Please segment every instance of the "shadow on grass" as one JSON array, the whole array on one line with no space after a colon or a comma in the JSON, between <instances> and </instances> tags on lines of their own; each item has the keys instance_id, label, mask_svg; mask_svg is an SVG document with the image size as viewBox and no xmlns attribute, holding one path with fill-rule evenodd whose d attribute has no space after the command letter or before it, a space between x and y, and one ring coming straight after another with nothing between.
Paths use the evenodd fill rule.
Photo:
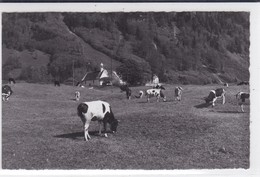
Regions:
<instances>
[{"instance_id":1,"label":"shadow on grass","mask_svg":"<svg viewBox=\"0 0 260 177\"><path fill-rule=\"evenodd\" d=\"M209 103L203 103L195 106L193 107L197 108L206 108L212 105Z\"/></svg>"},{"instance_id":2,"label":"shadow on grass","mask_svg":"<svg viewBox=\"0 0 260 177\"><path fill-rule=\"evenodd\" d=\"M235 111L217 111L215 112L222 113L235 113L238 114L245 113L247 112Z\"/></svg>"},{"instance_id":3,"label":"shadow on grass","mask_svg":"<svg viewBox=\"0 0 260 177\"><path fill-rule=\"evenodd\" d=\"M142 104L146 103L161 103L174 102L173 100L161 101L157 102L156 99L154 102L153 100L149 102L147 102L147 100L143 101L139 101L138 103Z\"/></svg>"},{"instance_id":4,"label":"shadow on grass","mask_svg":"<svg viewBox=\"0 0 260 177\"><path fill-rule=\"evenodd\" d=\"M84 137L84 133L82 130L81 132L77 132L64 134L56 135L52 137L59 138L63 138L76 139L80 137ZM99 136L98 131L89 131L89 135L92 136ZM102 133L104 133L103 130ZM107 132L109 133L108 130Z\"/></svg>"}]
</instances>

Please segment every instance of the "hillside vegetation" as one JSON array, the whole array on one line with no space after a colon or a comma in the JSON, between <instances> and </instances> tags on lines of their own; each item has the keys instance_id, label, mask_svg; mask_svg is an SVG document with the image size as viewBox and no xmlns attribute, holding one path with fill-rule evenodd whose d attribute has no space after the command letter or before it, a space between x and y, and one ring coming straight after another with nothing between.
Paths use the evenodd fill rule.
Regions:
<instances>
[{"instance_id":1,"label":"hillside vegetation","mask_svg":"<svg viewBox=\"0 0 260 177\"><path fill-rule=\"evenodd\" d=\"M103 62L106 68L116 70L126 81L132 74L142 76L128 81L131 84L144 83L151 79L152 74L157 74L162 82L189 84L205 84L223 82L236 82L249 79L249 13L244 12L137 12L125 13L116 13L3 13L2 19L3 53L3 80L12 77L31 82L50 82L54 79L58 79L62 82L72 77L72 68L74 62L75 76L78 81L88 71L98 70L99 63ZM131 66L127 72L120 72L124 68L128 68L130 62Z\"/></svg>"}]
</instances>

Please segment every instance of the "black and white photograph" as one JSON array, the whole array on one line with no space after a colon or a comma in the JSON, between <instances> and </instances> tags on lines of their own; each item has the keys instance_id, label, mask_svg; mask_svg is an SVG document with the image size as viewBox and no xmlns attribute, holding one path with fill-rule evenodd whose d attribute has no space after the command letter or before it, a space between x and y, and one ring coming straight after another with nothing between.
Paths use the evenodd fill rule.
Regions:
<instances>
[{"instance_id":1,"label":"black and white photograph","mask_svg":"<svg viewBox=\"0 0 260 177\"><path fill-rule=\"evenodd\" d=\"M253 102L257 97L257 78L253 79L258 74L254 70L252 48L255 44L251 40L253 35L252 30L254 24L252 7L233 10L221 9L213 10L205 8L182 10L176 9L174 5L154 10L151 4L135 10L128 10L125 4L113 10L106 5L103 11L98 8L99 4L92 4L93 8L83 6L78 10L60 7L56 10L45 8L26 10L1 9L1 69L2 85L1 134L1 170L142 170L147 171L156 170L234 170L251 171L252 147L256 148L252 141L252 126L258 102Z\"/></svg>"}]
</instances>

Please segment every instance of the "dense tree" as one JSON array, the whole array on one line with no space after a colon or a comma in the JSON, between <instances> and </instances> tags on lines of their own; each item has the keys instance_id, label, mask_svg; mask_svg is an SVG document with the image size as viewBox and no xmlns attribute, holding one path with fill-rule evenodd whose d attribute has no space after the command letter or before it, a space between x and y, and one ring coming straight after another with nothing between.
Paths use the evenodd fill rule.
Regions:
<instances>
[{"instance_id":1,"label":"dense tree","mask_svg":"<svg viewBox=\"0 0 260 177\"><path fill-rule=\"evenodd\" d=\"M144 77L144 72L141 64L133 60L126 60L123 64L119 66L116 70L117 73L123 77L121 78L131 85L136 85L142 83L143 83Z\"/></svg>"}]
</instances>

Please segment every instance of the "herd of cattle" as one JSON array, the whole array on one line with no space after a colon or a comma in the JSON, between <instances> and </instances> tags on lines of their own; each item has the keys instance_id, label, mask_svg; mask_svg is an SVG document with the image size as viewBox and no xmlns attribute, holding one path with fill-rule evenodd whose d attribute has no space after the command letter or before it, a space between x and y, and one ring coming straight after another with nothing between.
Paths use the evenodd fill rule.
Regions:
<instances>
[{"instance_id":1,"label":"herd of cattle","mask_svg":"<svg viewBox=\"0 0 260 177\"><path fill-rule=\"evenodd\" d=\"M115 118L111 108L110 104L106 102L98 100L99 101L84 102L80 103L77 108L77 114L81 119L83 123L84 127L84 137L87 142L91 138L88 132L90 121L98 121L99 125L99 136L103 136L101 132L103 122L103 127L106 133L107 122L110 126L111 133L116 133L119 121ZM134 97L140 99L145 95L148 103L152 97L156 97L158 103L161 97L165 103L166 97L163 91L166 88L159 84L154 87L145 91L140 90L138 95ZM206 103L214 107L217 99L222 98L222 104L225 104L225 96L226 92L224 88L218 88L214 90L210 90L209 95L204 98ZM250 94L246 92L237 92L236 97L241 108L241 111L244 112L243 106L247 98L249 100ZM2 101L8 101L13 92L9 85L3 85L2 88ZM181 101L182 94L184 89L178 85L174 90L175 100ZM121 92L126 92L127 99L131 99L132 91L127 85L120 86ZM80 100L80 92L76 90L75 95L75 100L78 101ZM104 136L107 137L107 135L105 132ZM12 82L14 85L15 83L13 80ZM224 85L227 87L229 85ZM9 82L10 84L10 79Z\"/></svg>"}]
</instances>

